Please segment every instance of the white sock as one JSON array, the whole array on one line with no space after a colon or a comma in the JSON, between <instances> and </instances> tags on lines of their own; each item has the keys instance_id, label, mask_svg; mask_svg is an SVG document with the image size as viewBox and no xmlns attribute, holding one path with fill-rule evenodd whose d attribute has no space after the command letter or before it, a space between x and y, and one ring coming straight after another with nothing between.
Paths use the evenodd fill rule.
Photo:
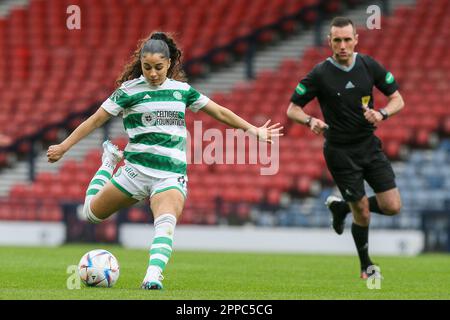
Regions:
<instances>
[{"instance_id":1,"label":"white sock","mask_svg":"<svg viewBox=\"0 0 450 320\"><path fill-rule=\"evenodd\" d=\"M172 252L173 238L175 228L176 224L176 220L175 215L167 213L160 216L154 221L155 231L155 235L150 249L150 253L149 266L147 272L147 274L151 272L155 272L161 273L165 268L170 258Z\"/></svg>"},{"instance_id":2,"label":"white sock","mask_svg":"<svg viewBox=\"0 0 450 320\"><path fill-rule=\"evenodd\" d=\"M92 199L103 187L112 177L112 174L115 168L115 166L109 159L105 159L100 167L92 179L87 189L85 201L83 209L84 214L88 221L95 223L99 223L104 220L99 218L95 216L90 207L90 203Z\"/></svg>"},{"instance_id":3,"label":"white sock","mask_svg":"<svg viewBox=\"0 0 450 320\"><path fill-rule=\"evenodd\" d=\"M91 201L94 196L91 195L86 197L84 205L83 210L84 215L88 221L92 223L97 224L103 221L103 219L98 218L92 211L90 207L90 205Z\"/></svg>"}]
</instances>

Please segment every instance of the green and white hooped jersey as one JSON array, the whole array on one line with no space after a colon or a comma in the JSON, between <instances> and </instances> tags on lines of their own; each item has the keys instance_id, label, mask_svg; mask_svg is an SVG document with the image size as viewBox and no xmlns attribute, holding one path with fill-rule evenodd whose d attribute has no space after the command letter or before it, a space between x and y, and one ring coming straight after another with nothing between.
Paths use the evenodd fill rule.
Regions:
<instances>
[{"instance_id":1,"label":"green and white hooped jersey","mask_svg":"<svg viewBox=\"0 0 450 320\"><path fill-rule=\"evenodd\" d=\"M186 141L187 133L185 121L185 111L187 107L195 113L202 108L209 102L209 98L199 93L187 83L176 81L168 78L161 86L151 86L142 75L142 77L125 82L101 105L107 112L115 116L122 112L123 116L123 123L129 137L129 142L124 151L125 160L130 163L143 173L147 175L159 178L164 178L182 175L186 175Z\"/></svg>"}]
</instances>

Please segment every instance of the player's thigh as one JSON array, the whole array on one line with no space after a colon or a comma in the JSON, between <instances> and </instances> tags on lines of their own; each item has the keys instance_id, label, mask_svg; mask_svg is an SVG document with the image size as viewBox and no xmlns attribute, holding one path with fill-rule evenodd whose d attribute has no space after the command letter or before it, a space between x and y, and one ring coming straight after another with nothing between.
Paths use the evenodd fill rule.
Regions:
<instances>
[{"instance_id":1,"label":"player's thigh","mask_svg":"<svg viewBox=\"0 0 450 320\"><path fill-rule=\"evenodd\" d=\"M349 202L355 202L360 200L365 196L364 184L363 169L352 155L352 153L347 150L341 148L326 146L324 149L324 155L328 169L332 176L344 199Z\"/></svg>"},{"instance_id":2,"label":"player's thigh","mask_svg":"<svg viewBox=\"0 0 450 320\"><path fill-rule=\"evenodd\" d=\"M91 201L90 206L92 212L100 219L104 219L108 217L119 210L124 208L129 207L138 202L139 201L131 197L120 190L109 181L94 197Z\"/></svg>"},{"instance_id":3,"label":"player's thigh","mask_svg":"<svg viewBox=\"0 0 450 320\"><path fill-rule=\"evenodd\" d=\"M380 208L383 212L390 215L394 215L399 213L401 209L402 205L400 193L398 189L399 188L394 188L387 191L381 192L376 194L377 201Z\"/></svg>"},{"instance_id":4,"label":"player's thigh","mask_svg":"<svg viewBox=\"0 0 450 320\"><path fill-rule=\"evenodd\" d=\"M367 196L363 196L360 200L349 202L348 203L354 216L361 216L366 218L370 218L369 202Z\"/></svg>"},{"instance_id":5,"label":"player's thigh","mask_svg":"<svg viewBox=\"0 0 450 320\"><path fill-rule=\"evenodd\" d=\"M161 215L169 213L175 215L177 219L181 216L184 205L185 197L181 191L177 189L173 188L168 190L157 193L151 196L150 201L150 206L153 213L155 219Z\"/></svg>"}]
</instances>

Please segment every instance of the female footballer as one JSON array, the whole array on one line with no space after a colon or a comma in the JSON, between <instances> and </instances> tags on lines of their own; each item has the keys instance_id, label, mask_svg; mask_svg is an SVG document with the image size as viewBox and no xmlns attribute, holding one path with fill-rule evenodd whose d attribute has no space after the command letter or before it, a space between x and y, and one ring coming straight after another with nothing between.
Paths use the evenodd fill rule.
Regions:
<instances>
[{"instance_id":1,"label":"female footballer","mask_svg":"<svg viewBox=\"0 0 450 320\"><path fill-rule=\"evenodd\" d=\"M145 289L162 289L162 274L171 256L175 226L181 215L187 193L186 160L186 137L185 112L187 108L194 112L201 110L215 119L231 127L245 130L256 136L262 141L272 143L272 138L282 136L280 124L269 125L270 120L260 127L255 127L228 109L214 102L198 92L186 82L181 67L181 52L172 38L165 33L155 32L148 38L140 41L131 61L126 67L118 81L119 87L99 108L96 112L80 125L61 143L48 147L47 156L49 162L57 162L73 146L96 129L106 123L111 117L122 114L124 126L130 140L123 152L106 140L103 144L102 164L88 186L83 211L87 219L93 223L99 223L122 208L129 207L146 197L150 197L150 207L154 217L155 234L150 249L149 265L141 287ZM125 163L112 178L114 169L124 156Z\"/></svg>"}]
</instances>

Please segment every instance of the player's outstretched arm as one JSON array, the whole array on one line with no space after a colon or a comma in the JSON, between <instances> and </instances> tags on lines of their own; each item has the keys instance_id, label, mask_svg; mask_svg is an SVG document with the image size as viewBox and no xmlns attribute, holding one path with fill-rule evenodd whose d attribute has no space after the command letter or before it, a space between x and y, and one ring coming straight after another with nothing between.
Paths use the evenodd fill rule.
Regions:
<instances>
[{"instance_id":1,"label":"player's outstretched arm","mask_svg":"<svg viewBox=\"0 0 450 320\"><path fill-rule=\"evenodd\" d=\"M280 131L284 128L278 123L269 126L270 120L267 121L264 125L260 127L256 127L252 125L245 120L240 117L230 110L210 100L206 106L200 109L215 119L231 127L244 130L249 132L254 135L258 137L259 140L267 142L272 144L274 137L279 137L283 135Z\"/></svg>"},{"instance_id":2,"label":"player's outstretched arm","mask_svg":"<svg viewBox=\"0 0 450 320\"><path fill-rule=\"evenodd\" d=\"M51 145L48 149L47 154L48 162L52 163L58 161L70 148L92 132L96 129L100 127L107 121L112 117L108 112L106 112L101 106L96 112L77 127L62 143L55 145Z\"/></svg>"}]
</instances>

